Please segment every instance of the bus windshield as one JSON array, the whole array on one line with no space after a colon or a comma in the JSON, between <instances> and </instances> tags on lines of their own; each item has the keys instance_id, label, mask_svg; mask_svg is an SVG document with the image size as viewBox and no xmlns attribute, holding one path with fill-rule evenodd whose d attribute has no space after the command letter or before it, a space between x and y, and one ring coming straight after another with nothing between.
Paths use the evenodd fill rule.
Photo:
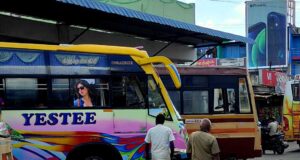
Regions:
<instances>
[{"instance_id":1,"label":"bus windshield","mask_svg":"<svg viewBox=\"0 0 300 160\"><path fill-rule=\"evenodd\" d=\"M165 115L166 118L170 118L170 115L165 103L161 94L158 89L158 87L155 82L153 78L149 76L148 82L148 86L149 102L149 113L150 115L155 117L159 114L161 113Z\"/></svg>"}]
</instances>

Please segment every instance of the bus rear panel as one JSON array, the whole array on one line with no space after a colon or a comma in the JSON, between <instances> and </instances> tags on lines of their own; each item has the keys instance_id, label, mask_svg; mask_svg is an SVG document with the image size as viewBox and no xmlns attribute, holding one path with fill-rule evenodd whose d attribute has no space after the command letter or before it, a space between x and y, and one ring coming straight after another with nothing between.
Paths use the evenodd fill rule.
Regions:
<instances>
[{"instance_id":1,"label":"bus rear panel","mask_svg":"<svg viewBox=\"0 0 300 160\"><path fill-rule=\"evenodd\" d=\"M180 113L184 119L189 134L200 129L199 123L202 118L209 118L213 124L211 133L217 138L221 153L221 158L237 158L242 159L247 158L260 157L262 153L261 150L261 138L260 131L257 125L258 121L256 109L252 87L246 69L240 68L218 67L183 66L177 66L178 70L181 76L182 82L182 86L180 89L176 89L170 80L168 76L164 76L165 72L163 68L158 67L156 68L160 74L176 108Z\"/></svg>"}]
</instances>

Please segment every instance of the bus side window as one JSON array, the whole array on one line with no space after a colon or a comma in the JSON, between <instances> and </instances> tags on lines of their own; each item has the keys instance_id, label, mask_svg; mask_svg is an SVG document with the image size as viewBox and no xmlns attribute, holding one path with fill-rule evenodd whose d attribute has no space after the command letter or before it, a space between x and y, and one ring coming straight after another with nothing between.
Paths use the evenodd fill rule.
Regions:
<instances>
[{"instance_id":1,"label":"bus side window","mask_svg":"<svg viewBox=\"0 0 300 160\"><path fill-rule=\"evenodd\" d=\"M300 93L299 90L300 92L300 88L299 84L292 84L292 88L293 98L294 101L300 101Z\"/></svg>"},{"instance_id":2,"label":"bus side window","mask_svg":"<svg viewBox=\"0 0 300 160\"><path fill-rule=\"evenodd\" d=\"M32 108L35 107L39 107L39 103L40 104L46 105L46 101L47 93L46 95L47 89L46 80L42 79L32 78L7 78L5 79L6 89L6 106L21 108L26 107Z\"/></svg>"},{"instance_id":3,"label":"bus side window","mask_svg":"<svg viewBox=\"0 0 300 160\"><path fill-rule=\"evenodd\" d=\"M240 113L250 113L251 111L249 99L249 96L247 86L246 79L244 78L239 78L239 99Z\"/></svg>"},{"instance_id":4,"label":"bus side window","mask_svg":"<svg viewBox=\"0 0 300 160\"><path fill-rule=\"evenodd\" d=\"M141 80L138 78L143 78L135 75L127 75L129 76L115 77L112 80L111 90L112 92L112 102L111 102L113 107L122 108L145 108L145 103L146 105L145 98L145 94L146 86L144 83L145 80Z\"/></svg>"},{"instance_id":5,"label":"bus side window","mask_svg":"<svg viewBox=\"0 0 300 160\"><path fill-rule=\"evenodd\" d=\"M169 95L176 109L179 113L182 113L181 106L181 102L180 91L174 90L168 90Z\"/></svg>"},{"instance_id":6,"label":"bus side window","mask_svg":"<svg viewBox=\"0 0 300 160\"><path fill-rule=\"evenodd\" d=\"M38 79L38 84L37 88L38 92L38 98L35 106L33 107L38 108L47 108L48 106L47 100L48 96L48 80L46 79Z\"/></svg>"},{"instance_id":7,"label":"bus side window","mask_svg":"<svg viewBox=\"0 0 300 160\"><path fill-rule=\"evenodd\" d=\"M215 88L214 91L214 104L213 106L214 112L219 113L224 113L225 111L224 100L223 95L222 88Z\"/></svg>"},{"instance_id":8,"label":"bus side window","mask_svg":"<svg viewBox=\"0 0 300 160\"><path fill-rule=\"evenodd\" d=\"M87 78L78 78L76 79L71 79L70 83L71 85L70 89L72 97L71 99L72 106L81 108L86 107L99 107L106 106L107 100L103 99L101 101L101 98L105 98L105 93L107 94L108 89L108 84L106 83L107 85L102 85L101 87L101 79Z\"/></svg>"},{"instance_id":9,"label":"bus side window","mask_svg":"<svg viewBox=\"0 0 300 160\"><path fill-rule=\"evenodd\" d=\"M228 104L229 112L231 113L235 113L236 111L236 97L235 90L232 88L228 88L227 91L227 96Z\"/></svg>"},{"instance_id":10,"label":"bus side window","mask_svg":"<svg viewBox=\"0 0 300 160\"><path fill-rule=\"evenodd\" d=\"M95 86L97 98L98 106L104 107L109 106L110 102L109 104L109 85L107 80L103 79L97 79L96 82Z\"/></svg>"},{"instance_id":11,"label":"bus side window","mask_svg":"<svg viewBox=\"0 0 300 160\"><path fill-rule=\"evenodd\" d=\"M50 93L49 100L50 106L57 107L66 107L70 106L69 100L70 102L69 87L69 79L65 78L56 78L51 80L52 82L51 95Z\"/></svg>"},{"instance_id":12,"label":"bus side window","mask_svg":"<svg viewBox=\"0 0 300 160\"><path fill-rule=\"evenodd\" d=\"M126 106L126 87L125 78L121 77L113 77L111 83L112 81L111 86L112 101L111 103L112 107L122 107Z\"/></svg>"},{"instance_id":13,"label":"bus side window","mask_svg":"<svg viewBox=\"0 0 300 160\"><path fill-rule=\"evenodd\" d=\"M5 106L5 98L4 94L5 92L4 79L0 78L0 109Z\"/></svg>"}]
</instances>

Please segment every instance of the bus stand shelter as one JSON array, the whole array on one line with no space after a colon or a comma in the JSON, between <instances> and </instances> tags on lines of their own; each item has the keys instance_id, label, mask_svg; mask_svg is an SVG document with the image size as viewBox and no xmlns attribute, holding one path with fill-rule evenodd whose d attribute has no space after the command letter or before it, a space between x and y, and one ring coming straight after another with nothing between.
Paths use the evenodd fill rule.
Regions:
<instances>
[{"instance_id":1,"label":"bus stand shelter","mask_svg":"<svg viewBox=\"0 0 300 160\"><path fill-rule=\"evenodd\" d=\"M111 5L97 1L85 0L47 0L39 1L29 0L25 1L12 0L0 2L0 11L6 13L10 14L10 16L4 16L0 14L0 23L10 27L0 28L0 41L26 42L54 44L61 44L92 43L113 45L122 46L144 46L144 49L147 50L150 56L163 55L179 62L186 61L192 61L197 59L195 49L203 46L218 45L224 42L232 42L253 43L252 39L187 23L167 18L149 14L121 7ZM101 33L119 33L123 34L123 38L110 39L115 34L100 34L93 37L91 31L96 30L101 31ZM31 21L36 18L45 21L45 23ZM81 29L74 30L73 26L80 26ZM129 40L124 37L129 37L132 38ZM31 28L30 32L27 28ZM177 52L176 54L171 52Z\"/></svg>"}]
</instances>

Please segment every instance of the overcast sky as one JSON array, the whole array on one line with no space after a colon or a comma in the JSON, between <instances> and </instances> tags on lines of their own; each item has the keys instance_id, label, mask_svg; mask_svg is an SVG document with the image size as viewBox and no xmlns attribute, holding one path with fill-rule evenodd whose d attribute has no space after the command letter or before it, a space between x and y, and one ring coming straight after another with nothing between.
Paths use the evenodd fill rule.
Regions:
<instances>
[{"instance_id":1,"label":"overcast sky","mask_svg":"<svg viewBox=\"0 0 300 160\"><path fill-rule=\"evenodd\" d=\"M245 36L245 1L247 0L180 0L180 1L188 3L195 3L196 5L196 23L197 25L214 29L239 35ZM300 28L300 0L296 0L296 26Z\"/></svg>"}]
</instances>

